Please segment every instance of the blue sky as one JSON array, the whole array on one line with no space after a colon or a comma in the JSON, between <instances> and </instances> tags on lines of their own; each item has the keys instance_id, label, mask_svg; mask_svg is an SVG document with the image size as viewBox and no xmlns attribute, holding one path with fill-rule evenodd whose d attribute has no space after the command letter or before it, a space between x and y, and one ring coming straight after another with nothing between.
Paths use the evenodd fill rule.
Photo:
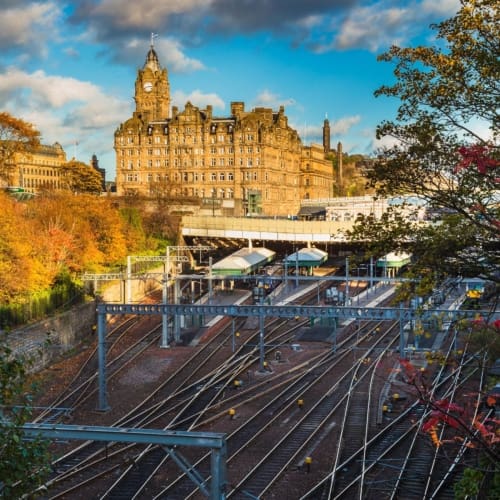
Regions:
<instances>
[{"instance_id":1,"label":"blue sky","mask_svg":"<svg viewBox=\"0 0 500 500\"><path fill-rule=\"evenodd\" d=\"M321 142L321 128L326 115L330 121L333 146L342 141L344 152L371 155L379 145L375 139L375 126L383 120L394 118L397 101L372 95L378 87L393 81L391 64L376 62L377 56L392 45L407 46L432 43L431 24L453 16L459 7L459 0L114 0L50 1L2 0L0 4L0 109L31 122L40 130L44 144L60 143L70 157L89 163L92 154L96 154L110 181L115 179L113 134L118 125L130 117L134 108L133 93L137 69L143 66L152 33L158 34L153 41L161 63L168 71L173 105L183 109L187 100L202 108L211 103L217 116L229 115L230 101L244 101L247 109L262 105L276 109L283 104L291 126L297 129L305 143Z\"/></svg>"}]
</instances>

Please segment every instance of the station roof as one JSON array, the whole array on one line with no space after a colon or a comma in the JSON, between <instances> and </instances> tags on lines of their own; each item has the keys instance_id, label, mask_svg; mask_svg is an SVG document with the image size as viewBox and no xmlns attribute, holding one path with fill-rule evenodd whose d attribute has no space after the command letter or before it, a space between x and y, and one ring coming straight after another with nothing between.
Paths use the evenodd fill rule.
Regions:
<instances>
[{"instance_id":1,"label":"station roof","mask_svg":"<svg viewBox=\"0 0 500 500\"><path fill-rule=\"evenodd\" d=\"M325 262L328 258L328 253L322 250L312 247L314 248L303 248L292 254L286 257L285 261L287 262L287 265L295 265L297 264L302 267L311 267L318 266Z\"/></svg>"},{"instance_id":2,"label":"station roof","mask_svg":"<svg viewBox=\"0 0 500 500\"><path fill-rule=\"evenodd\" d=\"M410 262L411 258L411 254L403 252L391 252L382 257L377 260L377 267L388 267L397 268L402 267Z\"/></svg>"},{"instance_id":3,"label":"station roof","mask_svg":"<svg viewBox=\"0 0 500 500\"><path fill-rule=\"evenodd\" d=\"M273 251L263 247L259 247L255 248L243 248L238 250L229 256L212 265L212 271L214 274L231 275L244 275L249 274L256 270L260 267L274 260L276 253Z\"/></svg>"}]
</instances>

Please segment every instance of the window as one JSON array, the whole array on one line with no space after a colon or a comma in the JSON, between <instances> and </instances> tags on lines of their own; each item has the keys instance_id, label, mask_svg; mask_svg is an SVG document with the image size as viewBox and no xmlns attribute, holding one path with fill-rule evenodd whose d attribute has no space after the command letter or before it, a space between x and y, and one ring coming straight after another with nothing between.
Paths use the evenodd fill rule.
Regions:
<instances>
[{"instance_id":1,"label":"window","mask_svg":"<svg viewBox=\"0 0 500 500\"><path fill-rule=\"evenodd\" d=\"M220 166L224 166L225 165L225 161L224 158L220 158L219 160L219 164Z\"/></svg>"},{"instance_id":2,"label":"window","mask_svg":"<svg viewBox=\"0 0 500 500\"><path fill-rule=\"evenodd\" d=\"M215 182L217 179L217 174L215 173L211 173L211 181Z\"/></svg>"},{"instance_id":3,"label":"window","mask_svg":"<svg viewBox=\"0 0 500 500\"><path fill-rule=\"evenodd\" d=\"M217 160L216 158L212 158L211 161L211 166L216 166L217 164Z\"/></svg>"},{"instance_id":4,"label":"window","mask_svg":"<svg viewBox=\"0 0 500 500\"><path fill-rule=\"evenodd\" d=\"M219 175L219 181L224 181L225 179L225 174L224 172L220 172Z\"/></svg>"},{"instance_id":5,"label":"window","mask_svg":"<svg viewBox=\"0 0 500 500\"><path fill-rule=\"evenodd\" d=\"M234 176L233 172L229 172L227 175L228 182L229 181L234 181Z\"/></svg>"}]
</instances>

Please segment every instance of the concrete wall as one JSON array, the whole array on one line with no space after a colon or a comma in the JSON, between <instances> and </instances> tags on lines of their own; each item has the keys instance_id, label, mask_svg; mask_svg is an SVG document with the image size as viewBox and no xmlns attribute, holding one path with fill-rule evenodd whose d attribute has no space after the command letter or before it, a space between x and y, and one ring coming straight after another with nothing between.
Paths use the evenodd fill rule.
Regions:
<instances>
[{"instance_id":1,"label":"concrete wall","mask_svg":"<svg viewBox=\"0 0 500 500\"><path fill-rule=\"evenodd\" d=\"M353 228L354 221L304 221L273 218L233 217L218 217L182 216L182 235L217 238L226 238L247 239L267 241L329 242L344 241L345 237L342 233Z\"/></svg>"}]
</instances>

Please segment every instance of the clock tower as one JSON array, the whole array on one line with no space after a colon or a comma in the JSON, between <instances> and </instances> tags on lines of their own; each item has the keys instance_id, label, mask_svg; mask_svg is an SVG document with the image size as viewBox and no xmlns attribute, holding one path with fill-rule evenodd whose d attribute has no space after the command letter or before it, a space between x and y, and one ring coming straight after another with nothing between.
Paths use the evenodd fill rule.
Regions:
<instances>
[{"instance_id":1,"label":"clock tower","mask_svg":"<svg viewBox=\"0 0 500 500\"><path fill-rule=\"evenodd\" d=\"M154 48L154 34L152 34L150 48L147 54L145 63L142 69L139 69L135 85L135 91L136 113L142 116L145 121L151 121L164 120L169 118L170 103L170 93L167 70L160 66L157 54Z\"/></svg>"}]
</instances>

